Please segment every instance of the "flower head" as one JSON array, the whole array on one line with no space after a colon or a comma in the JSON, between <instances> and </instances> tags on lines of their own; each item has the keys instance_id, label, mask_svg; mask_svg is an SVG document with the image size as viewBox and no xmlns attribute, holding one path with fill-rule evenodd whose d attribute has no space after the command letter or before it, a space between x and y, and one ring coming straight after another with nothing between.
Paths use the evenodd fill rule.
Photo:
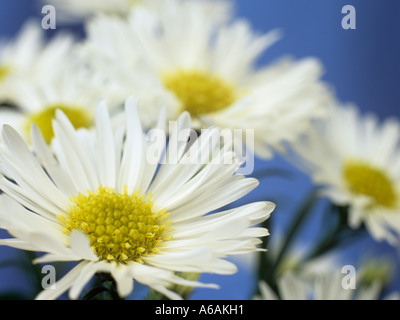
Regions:
<instances>
[{"instance_id":1,"label":"flower head","mask_svg":"<svg viewBox=\"0 0 400 320\"><path fill-rule=\"evenodd\" d=\"M115 83L98 76L91 70L76 52L76 43L70 42L70 38L59 35L59 40L54 39L46 48L48 52L30 58L29 65L25 66L25 70L17 70L14 63L11 71L5 75L5 88L12 87L8 92L13 95L12 100L13 108L0 108L0 126L8 124L15 128L28 142L32 124L36 124L41 131L47 143L50 143L54 135L52 124L57 109L62 110L76 129L83 128L89 128L94 124L95 110L100 100L107 101L109 108L114 110L121 108L121 103L114 98L112 93ZM47 59L48 69L43 68L42 74L32 77L29 72L36 65L40 66L46 62L42 59ZM19 54L20 47L8 47L7 56L12 57ZM25 32L29 34L37 29L37 24L27 25ZM117 120L118 116L114 117L119 112L113 112L113 118ZM0 78L0 91L2 86Z\"/></svg>"},{"instance_id":2,"label":"flower head","mask_svg":"<svg viewBox=\"0 0 400 320\"><path fill-rule=\"evenodd\" d=\"M363 287L360 291L355 288L348 288L343 286L343 279L345 275L338 270L334 271L315 272L310 274L297 274L290 272L285 274L278 279L278 285L279 297L264 280L259 282L260 295L255 296L255 300L354 300L378 300L382 287L382 283L376 282L370 287L367 288ZM394 294L392 297L395 298Z\"/></svg>"},{"instance_id":3,"label":"flower head","mask_svg":"<svg viewBox=\"0 0 400 320\"><path fill-rule=\"evenodd\" d=\"M279 38L279 32L274 31L264 35L256 35L245 20L229 21L230 16L226 10L212 11L200 1L166 1L161 4L160 13L143 8L133 10L127 19L99 16L88 23L88 39L82 51L94 65L109 65L113 68L102 68L101 72L121 81L121 96L147 93L141 88L146 85L156 89L166 106L168 115L173 118L184 111L189 112L194 120L194 126L201 128L214 124L222 128L255 130L255 146L251 146L260 156L270 156L271 148L280 148L283 141L291 141L299 134L308 129L311 119L323 116L331 98L326 87L320 80L322 66L316 58L306 58L298 61L288 58L256 71L256 61L265 50ZM158 113L146 107L148 114Z\"/></svg>"},{"instance_id":4,"label":"flower head","mask_svg":"<svg viewBox=\"0 0 400 320\"><path fill-rule=\"evenodd\" d=\"M349 206L349 222L351 227L358 228L363 222L375 240L385 239L394 244L398 242L400 231L400 182L399 178L400 166L400 152L399 148L400 134L400 124L394 120L388 120L380 124L375 116L371 115L364 116L359 114L358 108L351 106L338 106L332 112L329 118L316 124L314 128L308 134L292 145L297 154L296 159L303 169L310 174L316 184L324 189L324 193L337 205Z\"/></svg>"},{"instance_id":5,"label":"flower head","mask_svg":"<svg viewBox=\"0 0 400 320\"><path fill-rule=\"evenodd\" d=\"M28 88L39 84L57 71L61 61L65 62L67 55L73 44L73 38L65 34L59 34L50 41L46 41L43 30L40 25L40 21L32 20L28 20L23 26L16 38L12 41L3 41L0 44L0 105L5 103L18 104L22 95L21 88Z\"/></svg>"},{"instance_id":6,"label":"flower head","mask_svg":"<svg viewBox=\"0 0 400 320\"><path fill-rule=\"evenodd\" d=\"M217 128L203 132L189 147L190 118L186 112L179 117L176 128L178 134L170 136L169 147L165 151L164 114L162 112L157 131L143 132L134 100L130 97L126 103L126 125L113 130L107 108L102 102L97 110L94 130L81 129L76 130L63 112L57 109L53 126L55 135L50 146L45 141L36 125L32 126L32 153L16 131L6 125L2 128L3 142L0 149L0 161L3 171L0 182L0 188L5 194L1 196L0 225L15 238L1 240L0 244L27 250L40 251L46 253L35 262L68 261L79 261L78 265L56 284L56 290L44 290L37 298L55 298L69 289L70 298L78 298L82 289L92 276L99 272L111 273L116 282L120 296L127 296L133 289L133 279L147 285L172 299L180 299L179 295L169 289L170 284L189 286L214 286L180 278L174 272L210 272L222 274L233 274L237 268L224 258L228 256L255 251L260 237L267 236L269 231L256 225L267 219L274 208L274 204L267 202L254 203L224 211L217 211L248 193L258 184L257 180L235 174L240 165L228 139L220 146ZM193 160L208 159L202 162Z\"/></svg>"},{"instance_id":7,"label":"flower head","mask_svg":"<svg viewBox=\"0 0 400 320\"><path fill-rule=\"evenodd\" d=\"M15 98L15 102L18 107L5 109L0 109L0 125L9 124L14 128L29 142L30 131L33 124L37 125L42 133L47 143L50 143L54 135L52 120L55 118L56 110L61 110L69 118L75 129L84 128L90 128L94 123L95 113L96 107L100 100L98 96L105 97L101 100L106 100L110 109L119 109L120 105L116 103L111 94L103 95L103 92L110 88L113 84L95 76L91 70L86 68L83 61L81 60L72 51L65 55L62 65L58 67L56 71L41 81L29 84L25 83L19 83L14 85L15 90L19 91L20 95ZM119 112L113 112L113 116L119 114Z\"/></svg>"}]
</instances>

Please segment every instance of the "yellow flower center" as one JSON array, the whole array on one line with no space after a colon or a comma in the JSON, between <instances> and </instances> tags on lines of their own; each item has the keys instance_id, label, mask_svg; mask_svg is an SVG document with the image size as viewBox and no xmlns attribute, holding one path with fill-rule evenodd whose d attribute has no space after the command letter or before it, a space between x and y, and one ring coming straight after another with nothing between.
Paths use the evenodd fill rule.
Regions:
<instances>
[{"instance_id":1,"label":"yellow flower center","mask_svg":"<svg viewBox=\"0 0 400 320\"><path fill-rule=\"evenodd\" d=\"M153 209L153 202L138 192L132 195L128 195L126 190L122 193L115 193L113 189L100 186L96 192L89 191L87 196L81 193L71 197L72 204L68 211L70 217L61 219L68 233L76 229L84 231L88 235L93 251L102 260L124 263L131 261L143 263L141 257L157 253L163 241L171 240L173 236L169 236L170 224L167 218L169 214L164 210L158 211Z\"/></svg>"},{"instance_id":2,"label":"yellow flower center","mask_svg":"<svg viewBox=\"0 0 400 320\"><path fill-rule=\"evenodd\" d=\"M392 182L385 172L361 161L347 161L344 166L343 172L345 180L350 190L355 193L371 197L375 203L388 208L393 208L397 201L397 196L395 188Z\"/></svg>"},{"instance_id":3,"label":"yellow flower center","mask_svg":"<svg viewBox=\"0 0 400 320\"><path fill-rule=\"evenodd\" d=\"M36 113L33 113L29 115L25 124L25 128L28 133L30 132L32 124L35 123L40 129L46 142L50 143L54 135L52 124L52 121L55 117L55 113L57 109L61 109L69 119L73 125L75 129L84 128L89 128L92 124L92 119L88 112L82 108L69 106L60 104L61 105L53 105L46 108Z\"/></svg>"},{"instance_id":4,"label":"yellow flower center","mask_svg":"<svg viewBox=\"0 0 400 320\"><path fill-rule=\"evenodd\" d=\"M236 101L237 97L233 86L217 76L206 72L191 70L178 70L177 72L165 74L163 78L165 86L175 94L181 102L182 106L182 109L187 111L193 116L199 116L222 110L228 107Z\"/></svg>"},{"instance_id":5,"label":"yellow flower center","mask_svg":"<svg viewBox=\"0 0 400 320\"><path fill-rule=\"evenodd\" d=\"M128 6L132 8L133 7L138 6L143 4L143 0L129 0L128 5Z\"/></svg>"},{"instance_id":6,"label":"yellow flower center","mask_svg":"<svg viewBox=\"0 0 400 320\"><path fill-rule=\"evenodd\" d=\"M9 67L4 65L0 65L0 82L2 81L8 76L10 72L10 68Z\"/></svg>"}]
</instances>

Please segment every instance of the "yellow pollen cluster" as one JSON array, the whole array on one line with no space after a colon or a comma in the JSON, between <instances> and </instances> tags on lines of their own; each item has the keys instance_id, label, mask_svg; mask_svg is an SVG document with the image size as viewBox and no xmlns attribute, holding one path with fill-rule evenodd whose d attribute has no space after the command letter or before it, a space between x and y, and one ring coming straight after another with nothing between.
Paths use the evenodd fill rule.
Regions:
<instances>
[{"instance_id":1,"label":"yellow pollen cluster","mask_svg":"<svg viewBox=\"0 0 400 320\"><path fill-rule=\"evenodd\" d=\"M194 117L207 114L225 109L234 103L237 99L234 87L219 77L206 72L191 70L180 70L176 72L167 74L164 77L164 85L178 97L182 104L182 108L190 113Z\"/></svg>"},{"instance_id":2,"label":"yellow pollen cluster","mask_svg":"<svg viewBox=\"0 0 400 320\"><path fill-rule=\"evenodd\" d=\"M386 173L379 169L375 168L368 164L358 161L348 161L344 164L343 174L348 186L351 191L357 194L361 194L373 198L376 204L378 204L388 208L394 207L397 201L397 197L394 185L386 174Z\"/></svg>"},{"instance_id":3,"label":"yellow pollen cluster","mask_svg":"<svg viewBox=\"0 0 400 320\"><path fill-rule=\"evenodd\" d=\"M25 124L25 129L29 134L32 124L35 123L39 127L47 143L50 143L54 135L52 124L52 121L55 117L55 113L57 109L61 109L69 119L73 125L75 129L84 128L89 128L92 124L92 119L85 109L82 108L63 105L54 105L48 107L44 109L39 112L29 115L27 120Z\"/></svg>"},{"instance_id":4,"label":"yellow pollen cluster","mask_svg":"<svg viewBox=\"0 0 400 320\"><path fill-rule=\"evenodd\" d=\"M133 7L138 6L143 4L143 0L129 0L128 5L130 6L128 7Z\"/></svg>"},{"instance_id":5,"label":"yellow pollen cluster","mask_svg":"<svg viewBox=\"0 0 400 320\"><path fill-rule=\"evenodd\" d=\"M159 211L153 211L153 202L137 192L131 196L126 193L115 193L113 189L100 186L96 192L89 191L87 196L81 193L71 198L72 205L68 211L69 218L60 217L68 233L76 229L84 231L88 235L93 250L100 259L112 262L126 263L132 261L143 263L142 256L149 255L159 252L159 248L162 242L173 239L168 233L170 224L167 220L168 214L165 210Z\"/></svg>"},{"instance_id":6,"label":"yellow pollen cluster","mask_svg":"<svg viewBox=\"0 0 400 320\"><path fill-rule=\"evenodd\" d=\"M6 78L10 71L10 68L6 66L0 65L0 81L4 80Z\"/></svg>"}]
</instances>

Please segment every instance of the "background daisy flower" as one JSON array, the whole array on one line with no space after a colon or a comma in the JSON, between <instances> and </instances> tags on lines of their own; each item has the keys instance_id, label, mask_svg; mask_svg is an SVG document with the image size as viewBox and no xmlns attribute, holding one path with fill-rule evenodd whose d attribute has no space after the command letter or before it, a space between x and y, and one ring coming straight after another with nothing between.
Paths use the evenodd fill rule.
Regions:
<instances>
[{"instance_id":1,"label":"background daisy flower","mask_svg":"<svg viewBox=\"0 0 400 320\"><path fill-rule=\"evenodd\" d=\"M54 135L52 121L55 117L56 110L59 109L63 111L76 129L83 128L89 128L94 125L95 109L100 100L102 100L107 101L109 108L113 110L113 122L118 122L122 115L118 116L122 110L121 106L113 97L112 93L114 84L101 78L96 76L90 69L86 67L85 63L74 54L73 47L71 51L64 55L62 63L55 71L40 82L36 83L31 83L21 82L13 84L13 91L20 93L14 99L14 103L19 107L11 108L0 108L0 125L9 124L15 129L28 141L32 124L35 123L41 131L47 143L50 143Z\"/></svg>"},{"instance_id":2,"label":"background daisy flower","mask_svg":"<svg viewBox=\"0 0 400 320\"><path fill-rule=\"evenodd\" d=\"M121 96L144 92L136 87L136 83L147 84L163 93L168 116L173 118L183 111L187 111L192 115L194 126L201 128L214 124L223 128L255 130L255 150L260 156L271 156L271 147L280 148L283 141L291 141L299 134L307 130L311 119L324 116L331 100L330 93L320 79L322 67L319 61L313 57L297 60L286 58L269 66L256 70L256 60L265 50L279 38L279 32L274 31L265 35L256 35L247 22L239 19L228 24L225 12L210 13L201 3L188 1L183 3L164 1L161 14L142 8L132 11L128 20L101 16L90 21L87 28L88 39L82 51L90 62L101 67L101 71L113 78L121 80ZM157 114L156 110L147 112Z\"/></svg>"},{"instance_id":3,"label":"background daisy flower","mask_svg":"<svg viewBox=\"0 0 400 320\"><path fill-rule=\"evenodd\" d=\"M62 33L59 34L49 41L45 40L44 32L39 22L35 20L29 20L23 26L16 38L11 40L2 39L0 45L0 105L5 104L18 104L21 93L18 89L22 86L26 87L35 86L41 83L58 70L61 61L65 61L68 53L70 51L74 41L72 36Z\"/></svg>"},{"instance_id":4,"label":"background daisy flower","mask_svg":"<svg viewBox=\"0 0 400 320\"><path fill-rule=\"evenodd\" d=\"M259 283L260 294L255 296L254 300L378 300L381 289L381 284L377 281L369 287L364 287L356 289L346 288L342 286L342 282L345 275L338 271L327 271L306 275L289 272L284 274L278 281L279 297L264 280ZM398 299L397 295L393 294L388 298Z\"/></svg>"},{"instance_id":5,"label":"background daisy flower","mask_svg":"<svg viewBox=\"0 0 400 320\"><path fill-rule=\"evenodd\" d=\"M18 133L9 126L4 126L2 132L4 142L1 146L0 158L8 177L1 176L0 189L6 194L1 197L0 223L14 238L1 240L0 244L21 249L44 252L35 262L72 261L80 262L57 283L55 290L45 290L38 295L38 299L56 298L68 289L70 298L76 299L95 273L109 273L115 279L120 297L128 296L133 290L133 279L173 299L182 298L169 287L174 284L195 287L202 286L211 287L215 286L181 278L175 272L232 274L237 271L234 264L226 260L228 256L258 251L259 237L268 236L268 229L255 226L267 219L276 205L269 202L258 202L227 210L216 211L242 197L257 186L258 180L235 174L241 163L237 161L229 140L221 146L218 142L219 130L211 129L203 133L189 148L186 139L181 140L181 135L171 135L168 149L164 154L165 138L155 139L165 125L165 114L161 114L158 129L144 136L133 98L126 101L126 126L113 130L105 103L100 104L96 116L96 127L92 131L84 129L76 130L63 112L58 110L53 124L55 135L51 147L46 144L36 125L32 127L32 154ZM178 120L176 133L186 132L190 135L190 116L185 112ZM200 158L208 161L195 161Z\"/></svg>"},{"instance_id":6,"label":"background daisy flower","mask_svg":"<svg viewBox=\"0 0 400 320\"><path fill-rule=\"evenodd\" d=\"M323 188L323 193L335 204L341 206L349 206L348 224L353 228L357 228L364 223L371 235L377 240L386 240L393 244L398 244L400 229L400 152L399 148L400 136L400 126L397 120L389 119L380 124L374 115L361 115L356 107L349 105L336 107L325 121L317 122L311 131L291 146L296 153L291 160L311 176L315 184Z\"/></svg>"}]
</instances>

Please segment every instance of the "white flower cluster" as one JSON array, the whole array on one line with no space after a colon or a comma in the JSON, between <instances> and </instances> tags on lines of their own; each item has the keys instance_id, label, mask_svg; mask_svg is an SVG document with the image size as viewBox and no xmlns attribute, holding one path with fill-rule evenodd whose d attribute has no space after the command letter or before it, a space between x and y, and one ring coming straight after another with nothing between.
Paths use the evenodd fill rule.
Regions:
<instances>
[{"instance_id":1,"label":"white flower cluster","mask_svg":"<svg viewBox=\"0 0 400 320\"><path fill-rule=\"evenodd\" d=\"M27 21L16 38L0 46L0 227L8 231L12 238L0 240L1 245L43 253L35 262L78 261L77 265L58 282L55 290L42 290L37 299L56 299L68 290L70 299L78 299L94 274L110 274L120 298L132 294L135 280L170 299L185 298L182 287L214 287L188 275L205 273L232 274L238 270L228 256L264 251L260 238L270 235L265 223L276 206L269 200L234 207L234 202L247 194L259 184L257 179L244 177L239 171L251 153L266 161L279 152L312 177L315 184L339 208L346 208L346 226L355 229L365 226L375 240L386 240L393 246L399 245L400 225L400 125L393 119L380 125L374 115L362 116L356 107L338 104L327 83L322 82L323 66L316 57L297 59L285 57L269 65L257 67L258 58L281 37L279 30L257 35L247 20L235 17L232 3L227 0L140 0L96 1L52 0L61 20L67 23L83 22L86 32L83 40L61 32L48 41L38 21ZM263 298L277 296L261 277ZM285 293L296 279L291 275L280 282ZM242 148L249 150L244 158L239 157Z\"/></svg>"}]
</instances>

